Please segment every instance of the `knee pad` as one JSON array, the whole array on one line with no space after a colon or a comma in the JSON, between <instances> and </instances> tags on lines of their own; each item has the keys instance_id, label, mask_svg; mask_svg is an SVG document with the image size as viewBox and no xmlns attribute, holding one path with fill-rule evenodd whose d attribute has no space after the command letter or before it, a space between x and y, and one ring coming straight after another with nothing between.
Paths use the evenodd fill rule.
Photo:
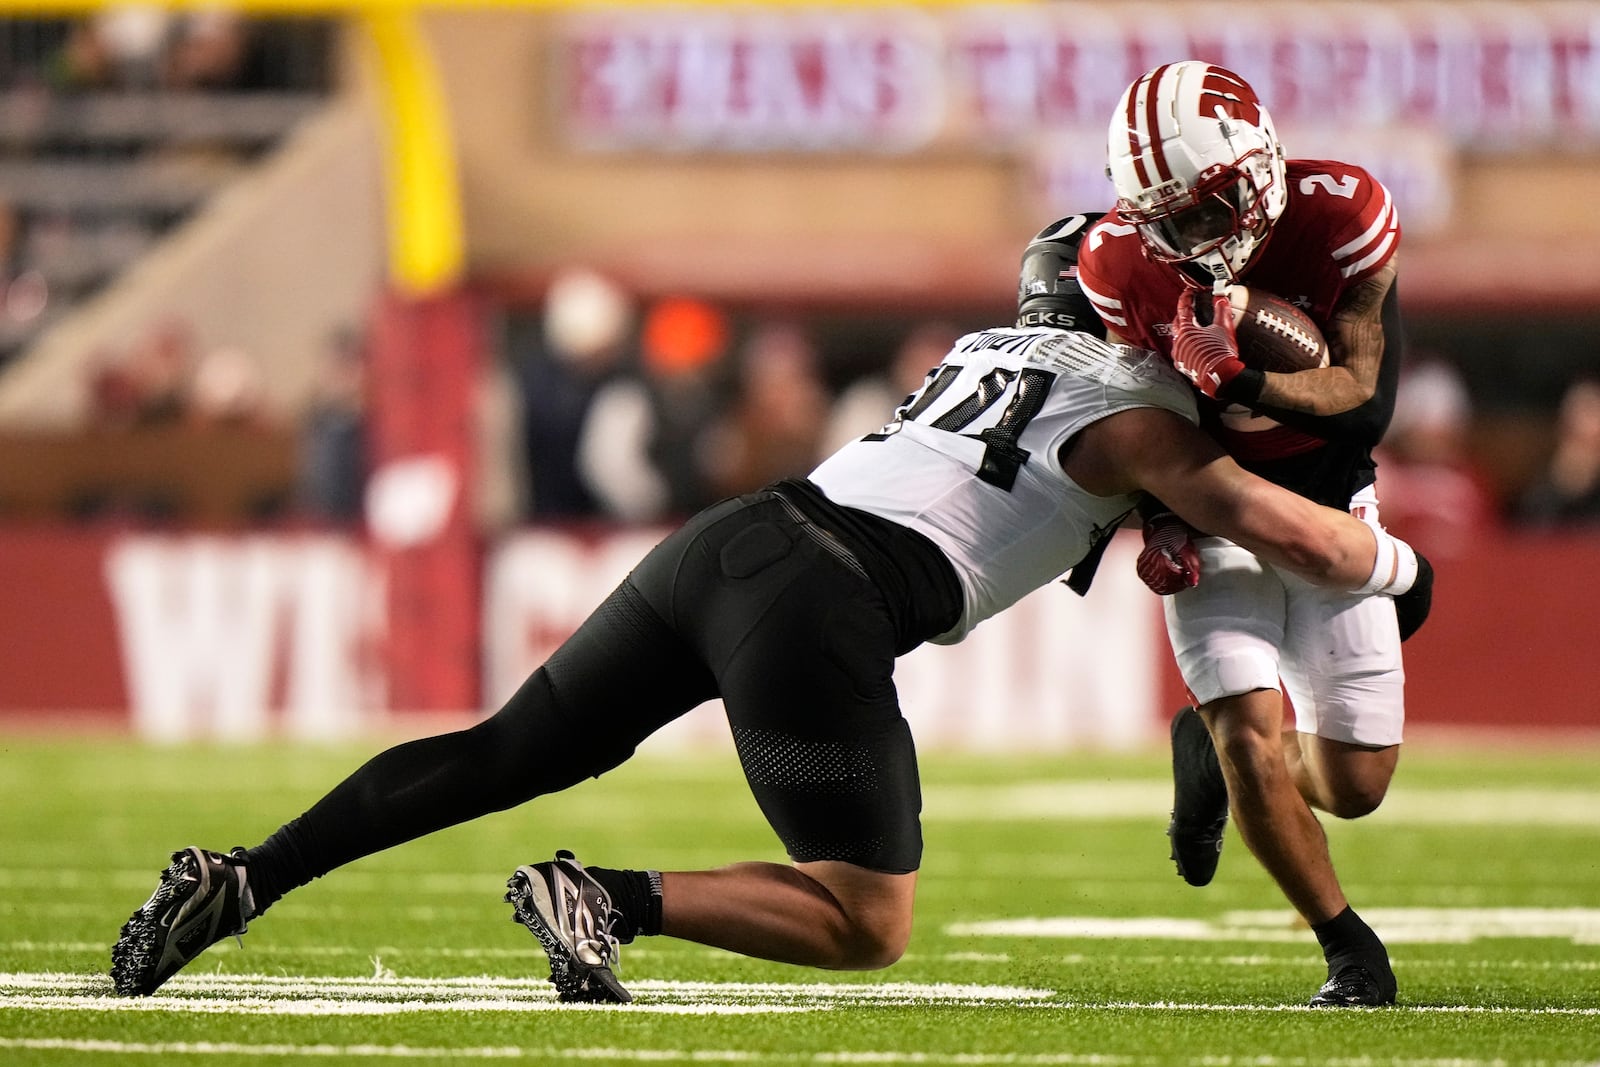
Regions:
<instances>
[{"instance_id":1,"label":"knee pad","mask_svg":"<svg viewBox=\"0 0 1600 1067\"><path fill-rule=\"evenodd\" d=\"M1244 645L1226 648L1205 650L1196 656L1180 656L1180 668L1187 686L1196 701L1201 705L1226 697L1235 696L1261 689L1280 690L1278 659L1261 649Z\"/></svg>"}]
</instances>

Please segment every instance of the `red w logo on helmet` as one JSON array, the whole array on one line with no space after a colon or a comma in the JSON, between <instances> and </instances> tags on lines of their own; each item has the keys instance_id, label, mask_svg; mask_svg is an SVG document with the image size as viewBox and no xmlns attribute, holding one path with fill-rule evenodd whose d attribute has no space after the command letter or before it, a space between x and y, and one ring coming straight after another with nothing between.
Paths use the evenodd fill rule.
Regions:
<instances>
[{"instance_id":1,"label":"red w logo on helmet","mask_svg":"<svg viewBox=\"0 0 1600 1067\"><path fill-rule=\"evenodd\" d=\"M1207 68L1202 84L1199 100L1202 117L1214 117L1219 109L1224 115L1255 125L1259 124L1261 112L1260 101L1252 88L1239 76L1223 68L1212 66Z\"/></svg>"}]
</instances>

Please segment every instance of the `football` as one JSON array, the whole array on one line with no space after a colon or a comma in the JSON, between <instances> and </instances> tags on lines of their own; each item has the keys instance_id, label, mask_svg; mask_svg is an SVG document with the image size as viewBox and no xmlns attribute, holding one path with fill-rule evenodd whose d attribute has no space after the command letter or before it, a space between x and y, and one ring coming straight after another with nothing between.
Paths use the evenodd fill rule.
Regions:
<instances>
[{"instance_id":1,"label":"football","mask_svg":"<svg viewBox=\"0 0 1600 1067\"><path fill-rule=\"evenodd\" d=\"M1241 360L1248 366L1263 371L1289 373L1328 365L1330 350L1322 332L1306 313L1284 299L1266 291L1235 285L1227 293L1234 315L1236 336Z\"/></svg>"}]
</instances>

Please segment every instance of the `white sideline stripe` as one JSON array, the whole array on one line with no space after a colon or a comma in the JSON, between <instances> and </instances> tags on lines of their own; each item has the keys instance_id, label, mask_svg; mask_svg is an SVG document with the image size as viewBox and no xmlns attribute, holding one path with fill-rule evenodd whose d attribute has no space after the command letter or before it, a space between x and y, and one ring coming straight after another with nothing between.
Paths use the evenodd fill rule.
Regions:
<instances>
[{"instance_id":1,"label":"white sideline stripe","mask_svg":"<svg viewBox=\"0 0 1600 1067\"><path fill-rule=\"evenodd\" d=\"M1049 957L1057 962L1072 965L1087 963L1138 966L1192 963L1219 966L1255 967L1279 964L1297 965L1304 961L1284 956L1198 954L1177 951L1167 954L1067 953ZM528 957L528 951L378 947L338 946L269 946L253 943L248 950L252 954L355 957L371 960L397 956L446 956L468 958ZM1403 964L1407 971L1423 969L1447 970L1504 969L1556 972L1600 972L1600 960L1501 959L1451 959L1406 959ZM64 952L88 952L105 955L109 947L106 942L58 942L16 941L0 943L0 950L52 955ZM905 962L982 963L1009 965L1017 958L1008 953L978 952L948 952L926 954L908 953L901 959ZM630 959L643 955L638 945L630 946ZM703 955L725 957L724 951L707 949ZM1292 940L1301 943L1307 939L1302 935Z\"/></svg>"},{"instance_id":2,"label":"white sideline stripe","mask_svg":"<svg viewBox=\"0 0 1600 1067\"><path fill-rule=\"evenodd\" d=\"M154 1055L198 1055L300 1057L367 1057L431 1059L572 1058L578 1050L544 1049L522 1049L513 1047L433 1048L416 1046L248 1044L229 1042L164 1042L160 1043L58 1038L0 1038L0 1049L39 1051L71 1051L81 1053Z\"/></svg>"},{"instance_id":3,"label":"white sideline stripe","mask_svg":"<svg viewBox=\"0 0 1600 1067\"><path fill-rule=\"evenodd\" d=\"M1036 819L1081 820L1166 819L1171 806L1171 782L1128 780L1105 782L1023 781L1004 786L953 786L925 788L924 818L957 822L979 822ZM1514 825L1600 827L1600 791L1581 789L1484 788L1467 790L1409 788L1402 781L1394 786L1380 808L1368 820L1391 825Z\"/></svg>"},{"instance_id":4,"label":"white sideline stripe","mask_svg":"<svg viewBox=\"0 0 1600 1067\"><path fill-rule=\"evenodd\" d=\"M1268 1013L1321 1011L1302 1004L1277 1005L1123 1001L1087 1002L1057 1000L1053 990L1003 986L903 983L734 983L643 980L629 983L638 994L662 996L663 1001L626 1006L560 1004L545 982L488 978L392 979L313 978L260 975L200 975L175 977L157 997L126 998L112 995L106 978L62 973L0 974L0 1006L45 1011L148 1012L336 1016L381 1015L413 1012L598 1010L677 1014L727 1015L802 1012L846 1005L925 1006L936 1004L983 1006L999 1003L1036 1010ZM1402 1004L1386 1011L1436 1014L1597 1017L1600 1007L1585 1008ZM193 995L225 990L226 996Z\"/></svg>"},{"instance_id":5,"label":"white sideline stripe","mask_svg":"<svg viewBox=\"0 0 1600 1067\"><path fill-rule=\"evenodd\" d=\"M622 1010L624 1006L596 1004L563 1004L553 1000L498 998L466 998L442 1000L381 1001L321 998L280 999L259 997L134 999L105 996L52 995L46 996L0 993L0 1007L40 1011L71 1011L292 1016L368 1016L452 1012L539 1012L581 1010ZM625 1010L668 1015L739 1015L795 1013L816 1010L824 1006L769 1004L662 1004L627 1005Z\"/></svg>"},{"instance_id":6,"label":"white sideline stripe","mask_svg":"<svg viewBox=\"0 0 1600 1067\"><path fill-rule=\"evenodd\" d=\"M1054 996L1053 990L1005 986L940 983L735 983L641 980L628 982L635 994L657 998L620 1009L610 1005L560 1004L546 981L531 979L464 978L444 979L396 978L370 979L208 974L178 976L155 997L117 998L105 976L62 973L0 973L0 1006L40 1011L181 1012L216 1014L363 1016L426 1012L489 1011L620 1010L689 1015L740 1015L828 1010L846 1004L891 1006L1023 1004Z\"/></svg>"},{"instance_id":7,"label":"white sideline stripe","mask_svg":"<svg viewBox=\"0 0 1600 1067\"><path fill-rule=\"evenodd\" d=\"M54 1050L105 1053L303 1057L333 1056L436 1059L529 1059L541 1062L611 1060L651 1062L738 1063L774 1062L825 1064L905 1064L986 1067L990 1065L1020 1065L1024 1067L1129 1067L1166 1061L1155 1058L1104 1054L947 1054L887 1051L860 1052L768 1053L722 1049L523 1048L512 1046L466 1047L462 1048L366 1045L248 1045L240 1043L191 1042L153 1043L74 1039L0 1039L0 1049ZM1495 1067L1495 1061L1454 1060L1449 1061L1450 1067ZM1581 1065L1551 1064L1547 1067L1577 1067Z\"/></svg>"},{"instance_id":8,"label":"white sideline stripe","mask_svg":"<svg viewBox=\"0 0 1600 1067\"><path fill-rule=\"evenodd\" d=\"M1097 1010L1173 1011L1207 1013L1309 1013L1324 1015L1331 1009L1315 1008L1303 1003L1282 1005L1224 1004L1169 1002L1057 1002L1023 1005L1030 1008L1045 1007L1050 1009ZM1528 1007L1481 1005L1421 1005L1400 1004L1380 1009L1359 1009L1392 1013L1528 1016L1551 1016L1600 1017L1600 1007L1578 1008L1556 1007ZM1586 1062L1593 1067L1593 1060Z\"/></svg>"},{"instance_id":9,"label":"white sideline stripe","mask_svg":"<svg viewBox=\"0 0 1600 1067\"><path fill-rule=\"evenodd\" d=\"M514 949L379 945L373 946L338 945L294 945L270 944L253 939L245 951L253 955L287 955L299 957L358 957L367 959L390 957L412 957L501 960L531 960L539 950L535 943ZM108 953L110 941L57 941L17 940L0 943L0 950L14 952L55 953ZM960 963L971 962L1005 964L1013 958L1007 953L964 951L936 953L908 953L901 957L903 962L925 962ZM658 949L636 944L628 946L629 960L659 956L695 954L694 948ZM704 948L697 954L710 958L726 958L724 950Z\"/></svg>"},{"instance_id":10,"label":"white sideline stripe","mask_svg":"<svg viewBox=\"0 0 1600 1067\"><path fill-rule=\"evenodd\" d=\"M1256 968L1267 966L1306 966L1304 958L1276 955L1199 955L1180 952L1169 954L1122 955L1104 955L1097 953L1069 953L1051 957L1054 962L1067 965L1095 964L1123 966L1156 966L1186 964ZM1521 970L1551 972L1600 972L1600 961L1587 960L1507 959L1407 959L1399 962L1404 973L1421 970Z\"/></svg>"},{"instance_id":11,"label":"white sideline stripe","mask_svg":"<svg viewBox=\"0 0 1600 1067\"><path fill-rule=\"evenodd\" d=\"M253 939L244 950L252 955L287 955L311 957L391 957L395 956L497 960L501 959L530 960L539 950L537 944L532 942L520 949L469 948L465 949L430 946L401 947L393 945L360 946L348 945L293 945L271 944ZM104 954L109 952L110 941L67 941L55 942L21 940L0 943L0 949L15 952L35 952L47 954L66 952L88 952ZM630 945L629 958L633 959L652 954L654 950ZM707 950L707 955L718 954L713 950Z\"/></svg>"},{"instance_id":12,"label":"white sideline stripe","mask_svg":"<svg viewBox=\"0 0 1600 1067\"><path fill-rule=\"evenodd\" d=\"M646 1049L491 1046L465 1047L433 1047L398 1045L338 1045L248 1044L236 1042L128 1042L97 1039L40 1038L0 1038L0 1049L151 1055L156 1054L245 1056L455 1059L528 1059L544 1062L563 1060L722 1063L780 1062L822 1064L904 1064L967 1067L1018 1065L1022 1067L1131 1067L1174 1062L1167 1056L1090 1053L936 1053L901 1051L822 1051L811 1053L767 1053L725 1049ZM1191 1057L1187 1063L1215 1067L1371 1067L1371 1058L1316 1058L1265 1055L1244 1057L1218 1056ZM1507 1067L1507 1059L1446 1058L1385 1059L1391 1067ZM1540 1067L1593 1067L1592 1061L1540 1061Z\"/></svg>"},{"instance_id":13,"label":"white sideline stripe","mask_svg":"<svg viewBox=\"0 0 1600 1067\"><path fill-rule=\"evenodd\" d=\"M1109 918L1076 916L1030 917L951 924L944 931L951 936L994 937L1043 937L1093 939L1156 939L1190 941L1304 942L1310 934L1289 910L1229 911L1217 920L1156 917ZM1364 911L1364 918L1391 944L1466 944L1482 938L1561 938L1577 945L1600 944L1600 908L1375 908Z\"/></svg>"},{"instance_id":14,"label":"white sideline stripe","mask_svg":"<svg viewBox=\"0 0 1600 1067\"><path fill-rule=\"evenodd\" d=\"M687 997L736 996L748 998L873 1000L917 997L926 1000L971 1001L1030 1000L1055 996L1055 990L1001 985L898 982L821 983L748 983L640 979L627 982L630 989ZM162 987L166 991L234 990L246 985L294 991L311 989L379 995L405 990L423 990L447 995L454 991L513 993L553 999L556 994L545 979L487 976L444 978L387 977L382 979L327 976L300 976L204 973L179 975ZM104 976L62 972L0 973L0 990L74 990L82 993L97 989L110 993L110 980Z\"/></svg>"}]
</instances>

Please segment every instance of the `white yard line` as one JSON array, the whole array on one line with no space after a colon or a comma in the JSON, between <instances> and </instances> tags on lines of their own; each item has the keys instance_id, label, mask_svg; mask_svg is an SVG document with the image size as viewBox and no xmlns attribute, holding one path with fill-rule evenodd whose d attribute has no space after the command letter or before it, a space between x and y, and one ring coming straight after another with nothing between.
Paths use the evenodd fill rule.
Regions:
<instances>
[{"instance_id":1,"label":"white yard line","mask_svg":"<svg viewBox=\"0 0 1600 1067\"><path fill-rule=\"evenodd\" d=\"M155 997L127 998L112 995L105 977L51 972L0 974L0 1007L55 1011L342 1016L382 1015L424 1012L594 1010L595 1006L559 1004L547 983L531 979L469 978L439 979L401 978L372 979L251 975L204 974L177 976ZM641 1001L619 1010L669 1014L718 1015L823 1011L845 1006L974 1006L1003 1004L1036 1010L1267 1013L1314 1011L1303 1005L1218 1004L1162 1001L1090 1002L1058 1000L1053 990L1013 986L894 982L872 983L789 983L683 982L644 979L628 983ZM1401 1005L1394 1012L1522 1016L1600 1017L1600 1008L1421 1005Z\"/></svg>"},{"instance_id":2,"label":"white yard line","mask_svg":"<svg viewBox=\"0 0 1600 1067\"><path fill-rule=\"evenodd\" d=\"M1054 990L1001 985L864 981L847 983L715 982L640 979L627 982L630 989L668 994L681 1000L731 996L751 1000L823 999L865 1001L912 998L927 1002L948 1001L982 1002L1035 1000L1055 996ZM445 978L384 977L375 978L198 973L177 976L163 987L164 992L183 993L243 989L349 993L353 995L382 996L410 990L424 990L441 995L465 993L502 993L553 999L555 993L545 979L484 976ZM62 972L0 973L0 991L110 991L109 980L101 976Z\"/></svg>"},{"instance_id":3,"label":"white yard line","mask_svg":"<svg viewBox=\"0 0 1600 1067\"><path fill-rule=\"evenodd\" d=\"M1020 1007L1076 1010L1081 1011L1139 1011L1252 1014L1263 1013L1306 1013L1318 1015L1330 1015L1331 1009L1314 1008L1305 1003L1278 1005L1223 1004L1158 1001L1152 1002L1081 1002L1053 1001L1046 1004L1027 1004ZM1399 1004L1381 1009L1358 1009L1376 1011L1382 1014L1447 1014L1525 1017L1553 1016L1560 1017L1600 1017L1600 1007L1569 1008L1559 1007L1524 1007L1483 1005L1421 1005ZM1593 1067L1593 1060L1586 1062Z\"/></svg>"},{"instance_id":4,"label":"white yard line","mask_svg":"<svg viewBox=\"0 0 1600 1067\"><path fill-rule=\"evenodd\" d=\"M519 948L461 948L415 945L403 947L388 944L372 945L284 944L253 937L244 950L252 955L285 955L299 957L359 958L364 959L399 957L477 960L515 960L544 962L537 943L529 939ZM0 943L0 952L43 954L78 953L109 954L111 941L44 941L24 939ZM963 951L936 953L908 953L901 958L904 962L971 963L1009 964L1013 958L1007 953ZM627 947L628 960L695 955L710 958L727 958L724 950L679 944L671 948L662 948L636 943Z\"/></svg>"},{"instance_id":5,"label":"white yard line","mask_svg":"<svg viewBox=\"0 0 1600 1067\"><path fill-rule=\"evenodd\" d=\"M470 1046L464 1047L356 1044L351 1045L223 1042L142 1042L61 1038L0 1038L0 1050L49 1051L109 1054L250 1057L531 1060L536 1062L609 1060L647 1062L833 1064L925 1065L929 1067L1132 1067L1174 1062L1165 1056L1094 1053L936 1053L905 1051L823 1051L808 1053L766 1053L729 1049L683 1049L661 1048ZM1240 1057L1208 1055L1182 1061L1202 1067L1371 1067L1379 1063L1392 1067L1507 1067L1519 1061L1503 1059L1441 1058L1352 1059L1261 1056ZM1539 1067L1592 1067L1592 1061L1539 1061Z\"/></svg>"},{"instance_id":6,"label":"white yard line","mask_svg":"<svg viewBox=\"0 0 1600 1067\"><path fill-rule=\"evenodd\" d=\"M244 951L252 956L275 956L364 959L370 963L397 958L448 958L468 960L530 960L533 949L457 949L426 947L311 945L271 945L255 940ZM1300 956L1219 954L1181 952L1140 954L1089 952L1046 954L1029 951L1025 958L1071 965L1093 963L1111 966L1157 966L1184 964L1257 968L1264 965L1300 965L1306 961ZM1587 973L1600 971L1600 960L1562 960L1527 958L1479 958L1417 959L1401 957L1396 964L1405 970L1516 970ZM109 954L109 942L47 942L25 940L0 943L0 952L36 954L51 957L66 953ZM970 963L1010 967L1019 957L1007 953L949 952L945 953L906 953L903 962ZM629 958L698 955L725 959L725 951L713 949L652 950L635 945L629 947ZM1308 943L1304 935L1289 939L1297 943ZM1045 936L1031 931L1028 936Z\"/></svg>"},{"instance_id":7,"label":"white yard line","mask_svg":"<svg viewBox=\"0 0 1600 1067\"><path fill-rule=\"evenodd\" d=\"M1153 939L1179 941L1308 942L1311 936L1291 911L1275 910L1232 910L1215 919L1159 917L1038 916L965 922L946 926L944 932L954 937L1012 937L1083 939ZM1577 945L1600 944L1600 908L1387 908L1379 907L1363 910L1363 916L1389 944L1466 944L1482 939L1548 938L1565 940Z\"/></svg>"},{"instance_id":8,"label":"white yard line","mask_svg":"<svg viewBox=\"0 0 1600 1067\"><path fill-rule=\"evenodd\" d=\"M208 974L182 975L170 981L156 997L117 998L103 976L53 972L0 974L0 1007L47 1011L345 1016L365 1016L431 1012L612 1010L607 1006L559 1004L548 982L540 979L460 978L346 978ZM640 1001L625 1010L664 1014L699 1015L770 1014L828 1010L843 1005L920 1006L939 1004L978 1005L1035 1003L1055 995L1053 990L1009 986L942 983L779 983L679 982L644 979L627 982Z\"/></svg>"},{"instance_id":9,"label":"white yard line","mask_svg":"<svg viewBox=\"0 0 1600 1067\"><path fill-rule=\"evenodd\" d=\"M609 1010L608 1006L580 1004L568 1005L549 1000L498 998L452 998L444 1000L371 1000L356 998L263 998L257 997L129 999L98 996L52 995L47 996L0 994L0 1007L45 1012L85 1011L127 1013L299 1016L375 1016L424 1013L511 1012L521 1013L578 1010ZM792 1013L814 1010L807 1006L771 1004L644 1004L629 1007L650 1014L683 1015L735 1015Z\"/></svg>"},{"instance_id":10,"label":"white yard line","mask_svg":"<svg viewBox=\"0 0 1600 1067\"><path fill-rule=\"evenodd\" d=\"M925 791L924 818L935 821L974 822L1029 820L1091 820L1156 819L1164 822L1171 805L1171 781L1122 780L1105 782L1057 781L1027 781L998 786L929 786ZM1510 825L1582 827L1600 828L1600 792L1583 788L1561 789L1509 788L1459 789L1410 788L1398 781L1373 819L1385 825L1505 826Z\"/></svg>"}]
</instances>

